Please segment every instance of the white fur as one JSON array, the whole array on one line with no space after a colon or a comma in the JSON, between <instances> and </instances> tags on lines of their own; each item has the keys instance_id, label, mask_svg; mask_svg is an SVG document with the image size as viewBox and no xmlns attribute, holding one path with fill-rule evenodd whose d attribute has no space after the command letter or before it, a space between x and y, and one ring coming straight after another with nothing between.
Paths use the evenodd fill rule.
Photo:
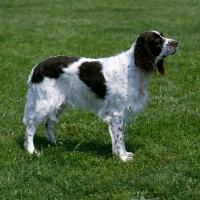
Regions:
<instances>
[{"instance_id":1,"label":"white fur","mask_svg":"<svg viewBox=\"0 0 200 200\"><path fill-rule=\"evenodd\" d=\"M147 102L147 87L150 76L144 73L135 65L134 54L135 42L130 50L115 56L106 58L94 59L81 58L76 62L72 63L68 68L63 68L64 73L57 79L54 79L45 77L41 83L32 85L31 80L33 69L28 80L29 87L23 121L26 126L25 142L24 145L28 152L33 153L35 149L33 142L33 138L36 130L39 124L44 121L47 121L46 134L48 140L54 143L56 142L54 135L54 127L58 117L68 105L72 105L76 107L81 107L92 110L97 112L100 117L109 125L109 132L111 137L113 154L118 156L124 161L132 159L132 153L126 151L124 143L124 132L125 126L130 117L143 109ZM80 79L77 73L79 66L86 61L99 61L103 67L102 72L106 80L107 92L106 98L104 100L96 97ZM161 53L155 60L155 65L169 49L167 46L169 39L166 39Z\"/></svg>"}]
</instances>

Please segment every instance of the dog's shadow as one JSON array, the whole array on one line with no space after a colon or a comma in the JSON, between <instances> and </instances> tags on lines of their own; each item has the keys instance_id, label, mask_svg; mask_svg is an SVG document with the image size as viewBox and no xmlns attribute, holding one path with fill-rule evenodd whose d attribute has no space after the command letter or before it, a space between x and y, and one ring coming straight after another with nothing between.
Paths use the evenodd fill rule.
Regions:
<instances>
[{"instance_id":1,"label":"dog's shadow","mask_svg":"<svg viewBox=\"0 0 200 200\"><path fill-rule=\"evenodd\" d=\"M106 143L102 141L94 140L79 142L75 140L65 140L61 142L58 141L56 144L53 144L47 141L46 137L44 136L35 135L34 140L34 144L37 151L42 152L47 150L51 147L54 148L55 146L55 150L56 152L56 147L59 147L59 151L68 152L70 152L72 154L77 153L75 152L91 154L95 156L105 158L103 159L108 159L112 157L112 150L111 141L106 142ZM137 146L133 146L128 142L126 142L126 148L133 153L135 153L136 152L138 148ZM16 142L19 144L22 149L24 149L23 141L23 137L21 136L17 136L19 137L15 138Z\"/></svg>"}]
</instances>

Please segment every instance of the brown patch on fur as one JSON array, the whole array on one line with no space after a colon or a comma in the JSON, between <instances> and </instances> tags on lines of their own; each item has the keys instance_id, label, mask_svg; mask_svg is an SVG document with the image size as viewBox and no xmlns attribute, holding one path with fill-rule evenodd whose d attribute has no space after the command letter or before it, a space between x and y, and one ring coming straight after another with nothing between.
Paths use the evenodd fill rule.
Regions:
<instances>
[{"instance_id":1,"label":"brown patch on fur","mask_svg":"<svg viewBox=\"0 0 200 200\"><path fill-rule=\"evenodd\" d=\"M98 97L102 99L105 99L106 93L106 87L105 83L106 81L101 71L102 71L102 65L98 62L83 62L79 68L79 70L78 74L80 79L90 88L92 92L94 92L97 96Z\"/></svg>"},{"instance_id":2,"label":"brown patch on fur","mask_svg":"<svg viewBox=\"0 0 200 200\"><path fill-rule=\"evenodd\" d=\"M66 68L71 64L74 62L76 62L80 59L75 57L60 56L56 56L48 59L44 61L39 63L34 69L33 74L31 78L31 82L34 83L38 83L42 82L42 81L44 77L55 78L57 79L63 72L62 68Z\"/></svg>"}]
</instances>

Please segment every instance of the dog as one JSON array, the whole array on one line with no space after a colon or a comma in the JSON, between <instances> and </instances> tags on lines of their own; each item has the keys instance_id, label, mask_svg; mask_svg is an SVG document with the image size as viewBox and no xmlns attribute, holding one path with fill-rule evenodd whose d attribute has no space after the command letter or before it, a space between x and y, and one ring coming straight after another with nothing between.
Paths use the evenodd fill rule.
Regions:
<instances>
[{"instance_id":1,"label":"dog","mask_svg":"<svg viewBox=\"0 0 200 200\"><path fill-rule=\"evenodd\" d=\"M112 153L124 161L132 160L133 154L125 150L124 137L125 127L131 117L143 109L147 102L147 88L150 77L158 71L163 76L165 72L163 58L175 53L178 49L178 41L164 37L163 34L157 31L147 31L140 34L129 50L121 53L115 56L103 58L95 59L79 57L61 56L52 57L36 65L32 70L29 76L28 81L29 88L27 94L27 99L24 112L23 122L26 127L25 139L24 146L28 152L32 154L36 151L33 142L34 135L39 124L45 121L46 136L49 142L56 143L54 128L56 122L59 116L65 109L71 105L78 107L82 107L97 112L100 118L108 124L110 137L112 142Z\"/></svg>"}]
</instances>

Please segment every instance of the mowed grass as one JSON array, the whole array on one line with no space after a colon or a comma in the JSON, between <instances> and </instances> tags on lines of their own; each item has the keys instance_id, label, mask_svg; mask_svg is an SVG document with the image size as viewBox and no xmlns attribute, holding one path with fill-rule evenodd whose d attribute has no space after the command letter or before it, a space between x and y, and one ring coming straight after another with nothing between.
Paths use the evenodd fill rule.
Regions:
<instances>
[{"instance_id":1,"label":"mowed grass","mask_svg":"<svg viewBox=\"0 0 200 200\"><path fill-rule=\"evenodd\" d=\"M200 55L199 51L200 39L199 31L200 27L199 0L168 0L133 0L109 0L105 1L93 0L78 1L62 0L47 1L41 0L30 1L26 0L7 0L0 2L0 159L0 199L96 199L111 199L127 200L152 199L195 200L200 199L200 99L200 70L199 65ZM166 37L173 38L179 41L179 51L173 56L166 58L165 63L166 73L165 77L153 76L149 85L149 103L143 112L137 115L134 123L127 126L126 131L126 148L135 154L133 161L125 163L112 156L110 137L106 126L95 114L78 109L69 111L62 115L56 127L55 134L58 142L63 141L63 145L53 145L48 143L44 135L44 127L40 126L35 137L35 146L41 152L41 156L29 155L23 148L25 128L22 123L24 105L27 88L26 81L33 66L39 62L54 55L65 55L91 57L101 57L110 56L129 49L139 34L148 29L154 29L162 32Z\"/></svg>"}]
</instances>

